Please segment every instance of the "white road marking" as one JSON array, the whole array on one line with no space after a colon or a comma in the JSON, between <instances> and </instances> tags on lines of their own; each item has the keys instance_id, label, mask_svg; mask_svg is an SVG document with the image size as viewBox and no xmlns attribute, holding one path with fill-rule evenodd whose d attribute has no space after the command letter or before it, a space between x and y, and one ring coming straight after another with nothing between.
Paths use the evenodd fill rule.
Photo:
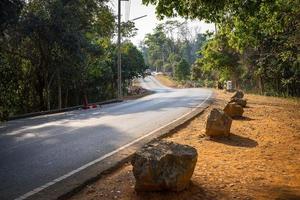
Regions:
<instances>
[{"instance_id":1,"label":"white road marking","mask_svg":"<svg viewBox=\"0 0 300 200\"><path fill-rule=\"evenodd\" d=\"M130 146L153 134L160 130L161 130L185 117L194 111L199 108L212 96L212 91L206 98L206 99L197 106L195 107L189 112L174 120L163 126L152 131L147 134L142 136L123 146L111 152L106 154L101 157L82 166L68 173L49 182L41 186L36 188L31 191L24 194L16 198L15 200L23 200L47 188L81 171L103 160L108 157L109 157Z\"/></svg>"}]
</instances>

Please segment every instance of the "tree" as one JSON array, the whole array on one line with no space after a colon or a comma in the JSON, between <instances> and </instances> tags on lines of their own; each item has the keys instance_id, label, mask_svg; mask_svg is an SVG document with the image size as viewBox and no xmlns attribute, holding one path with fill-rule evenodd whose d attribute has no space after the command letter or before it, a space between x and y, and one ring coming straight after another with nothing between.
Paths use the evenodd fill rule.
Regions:
<instances>
[{"instance_id":1,"label":"tree","mask_svg":"<svg viewBox=\"0 0 300 200\"><path fill-rule=\"evenodd\" d=\"M189 79L190 71L190 65L188 63L185 59L181 59L181 60L175 67L175 78L180 81L183 81Z\"/></svg>"},{"instance_id":2,"label":"tree","mask_svg":"<svg viewBox=\"0 0 300 200\"><path fill-rule=\"evenodd\" d=\"M147 63L155 70L163 70L163 72L167 72L174 75L175 67L180 60L180 58L184 58L189 64L193 63L197 57L196 53L204 44L206 37L202 34L198 34L194 37L191 37L189 31L186 31L185 29L188 29L185 22L181 23L178 21L171 21L169 20L162 24L159 24L153 31L153 33L146 35L143 45L142 44L143 55ZM185 27L184 32L181 26ZM176 37L175 35L176 31L178 33Z\"/></svg>"},{"instance_id":3,"label":"tree","mask_svg":"<svg viewBox=\"0 0 300 200\"><path fill-rule=\"evenodd\" d=\"M158 25L154 30L154 34L147 34L144 40L144 42L148 49L147 56L148 60L147 61L152 69L155 68L155 71L157 68L161 69L167 59L169 53L171 48L170 45L170 41L167 37L163 30L163 26L162 25ZM161 60L161 62L157 62L157 60Z\"/></svg>"},{"instance_id":4,"label":"tree","mask_svg":"<svg viewBox=\"0 0 300 200\"><path fill-rule=\"evenodd\" d=\"M80 93L84 93L86 87L84 78L86 78L85 73L87 54L96 54L100 52L99 46L94 45L90 39L92 36L99 37L111 34L113 28L113 24L110 20L113 19L112 14L109 21L105 18L93 17L98 15L98 12L102 12L104 16L108 17L110 15L104 13L111 12L102 4L98 4L95 0L79 1L57 1L30 1L24 8L24 15L21 16L20 26L22 35L21 37L26 39L26 43L21 43L23 49L26 51L25 56L32 64L36 77L35 87L39 98L39 109L50 109L51 102L51 85L57 88L57 105L59 109L62 107L62 85L68 86L68 81L60 77L77 76L78 80L76 88ZM100 21L105 21L105 27Z\"/></svg>"},{"instance_id":5,"label":"tree","mask_svg":"<svg viewBox=\"0 0 300 200\"><path fill-rule=\"evenodd\" d=\"M0 90L1 94L0 101L0 117L5 118L11 115L56 108L80 105L84 96L88 97L90 101L98 101L116 97L116 45L112 42L116 29L115 17L111 9L107 6L106 1L90 0L79 0L69 1L55 0L51 1L43 0L22 1L12 0L1 4L1 20L1 24L0 47ZM122 62L129 64L124 67L124 82L128 82L144 70L144 64L141 53L132 45L126 44L125 53ZM133 35L135 30L134 23L127 23L122 25L123 31L123 36L129 37Z\"/></svg>"},{"instance_id":6,"label":"tree","mask_svg":"<svg viewBox=\"0 0 300 200\"><path fill-rule=\"evenodd\" d=\"M140 51L130 42L128 41L124 43L123 42L121 50L122 66L122 72L123 82L126 80L130 80L139 76L143 75L144 71L146 70L146 66L141 51Z\"/></svg>"},{"instance_id":7,"label":"tree","mask_svg":"<svg viewBox=\"0 0 300 200\"><path fill-rule=\"evenodd\" d=\"M218 36L210 40L204 47L201 52L202 57L197 60L196 65L197 67L202 68L202 71L218 71L219 77L219 81L229 80L233 80L233 82L236 88L238 87L238 81L241 74L241 68L239 62L240 54L228 45L227 37L223 35L218 35Z\"/></svg>"},{"instance_id":8,"label":"tree","mask_svg":"<svg viewBox=\"0 0 300 200\"><path fill-rule=\"evenodd\" d=\"M300 2L291 0L259 1L244 1L236 0L230 1L226 0L216 1L209 1L201 0L197 1L191 0L186 1L180 0L171 1L157 0L143 0L143 3L156 5L156 13L161 19L165 16L170 17L178 15L188 18L204 20L215 23L218 28L218 33L216 36L220 35L227 40L228 47L226 51L214 51L210 47L211 53L219 53L225 58L230 54L240 55L236 66L237 72L241 72L246 68L245 72L236 74L240 80L245 89L258 90L263 94L300 96L299 55L299 39L300 27L299 22ZM224 75L223 67L221 63L216 64L220 64L219 69L215 68L218 73ZM222 46L222 40L215 39L214 43L221 43L216 45ZM201 62L197 62L201 65L208 65L207 63ZM226 62L231 59L225 59Z\"/></svg>"},{"instance_id":9,"label":"tree","mask_svg":"<svg viewBox=\"0 0 300 200\"><path fill-rule=\"evenodd\" d=\"M19 17L21 11L24 5L24 1L20 0L2 0L0 3L0 29L1 37L3 36L5 29L6 31L9 27L10 26L16 24Z\"/></svg>"},{"instance_id":10,"label":"tree","mask_svg":"<svg viewBox=\"0 0 300 200\"><path fill-rule=\"evenodd\" d=\"M151 4L156 5L156 13L159 18L162 19L165 17L172 17L181 16L186 18L204 20L211 22L219 22L223 21L224 17L231 15L249 15L253 14L260 5L263 1L251 1L229 0L213 0L209 1L205 0L175 0L171 1L159 0L143 0L142 2L147 5ZM271 0L269 3L273 3Z\"/></svg>"}]
</instances>

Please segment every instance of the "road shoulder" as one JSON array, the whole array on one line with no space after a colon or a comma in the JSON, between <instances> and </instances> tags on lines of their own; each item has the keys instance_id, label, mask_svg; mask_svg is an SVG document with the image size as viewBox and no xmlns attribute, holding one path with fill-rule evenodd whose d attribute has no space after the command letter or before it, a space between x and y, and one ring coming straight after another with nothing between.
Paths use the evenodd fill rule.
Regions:
<instances>
[{"instance_id":1,"label":"road shoulder","mask_svg":"<svg viewBox=\"0 0 300 200\"><path fill-rule=\"evenodd\" d=\"M215 103L192 120L171 131L169 135L166 139L177 142L190 145L198 149L199 156L197 165L192 180L192 184L189 189L180 193L167 192L137 193L134 190L134 179L131 165L126 163L116 170L111 173L105 175L100 179L92 184L88 185L82 190L70 198L72 200L87 199L85 200L98 199L104 200L113 199L118 199L147 200L154 199L158 200L207 199L299 199L300 195L300 160L298 156L300 152L300 137L299 133L300 127L300 105L299 101L287 99L254 95L245 95L248 99L249 105L245 110L245 118L242 120L234 120L231 131L233 136L228 140L212 141L206 138L204 134L206 116L213 107L222 108L231 95L218 92Z\"/></svg>"},{"instance_id":2,"label":"road shoulder","mask_svg":"<svg viewBox=\"0 0 300 200\"><path fill-rule=\"evenodd\" d=\"M65 199L71 196L75 193L82 190L85 186L94 182L105 174L109 173L123 164L130 160L130 157L136 150L152 140L159 138L170 132L170 131L183 124L203 111L210 103L211 95L209 95L203 102L193 109L188 113L160 128L153 131L139 138L120 148L115 151L110 153L67 174L58 178L57 179L31 191L20 197L19 199Z\"/></svg>"}]
</instances>

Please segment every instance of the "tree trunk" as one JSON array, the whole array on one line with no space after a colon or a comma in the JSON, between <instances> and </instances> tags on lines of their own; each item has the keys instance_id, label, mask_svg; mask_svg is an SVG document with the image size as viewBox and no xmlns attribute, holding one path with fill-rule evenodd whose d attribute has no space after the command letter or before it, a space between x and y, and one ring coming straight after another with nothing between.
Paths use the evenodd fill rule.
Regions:
<instances>
[{"instance_id":1,"label":"tree trunk","mask_svg":"<svg viewBox=\"0 0 300 200\"><path fill-rule=\"evenodd\" d=\"M264 92L264 87L262 79L262 78L259 74L258 80L258 84L260 92L260 94L263 94Z\"/></svg>"},{"instance_id":2,"label":"tree trunk","mask_svg":"<svg viewBox=\"0 0 300 200\"><path fill-rule=\"evenodd\" d=\"M62 102L61 87L61 81L60 72L58 69L58 109L61 109L62 107Z\"/></svg>"},{"instance_id":3,"label":"tree trunk","mask_svg":"<svg viewBox=\"0 0 300 200\"><path fill-rule=\"evenodd\" d=\"M46 90L47 96L47 110L48 110L52 109L50 107L50 86L48 83L47 88L47 92Z\"/></svg>"},{"instance_id":4,"label":"tree trunk","mask_svg":"<svg viewBox=\"0 0 300 200\"><path fill-rule=\"evenodd\" d=\"M65 107L68 107L68 89L66 90L65 101Z\"/></svg>"},{"instance_id":5,"label":"tree trunk","mask_svg":"<svg viewBox=\"0 0 300 200\"><path fill-rule=\"evenodd\" d=\"M53 73L50 78L49 82L46 83L46 88L47 102L47 110L50 110L51 108L51 104L50 100L51 102L50 95L50 87L55 76L55 73Z\"/></svg>"},{"instance_id":6,"label":"tree trunk","mask_svg":"<svg viewBox=\"0 0 300 200\"><path fill-rule=\"evenodd\" d=\"M44 98L44 83L41 77L38 77L38 83L36 87L37 92L39 99L39 110L43 110L45 109Z\"/></svg>"}]
</instances>

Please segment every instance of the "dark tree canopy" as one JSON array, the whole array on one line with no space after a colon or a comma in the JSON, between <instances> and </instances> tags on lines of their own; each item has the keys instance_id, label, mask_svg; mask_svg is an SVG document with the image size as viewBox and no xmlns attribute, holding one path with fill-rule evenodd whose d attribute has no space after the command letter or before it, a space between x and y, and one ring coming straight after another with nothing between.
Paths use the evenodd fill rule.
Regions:
<instances>
[{"instance_id":1,"label":"dark tree canopy","mask_svg":"<svg viewBox=\"0 0 300 200\"><path fill-rule=\"evenodd\" d=\"M24 4L24 0L1 0L0 3L0 30L2 35L3 33L3 31L9 27L9 25L15 24L17 21Z\"/></svg>"},{"instance_id":2,"label":"dark tree canopy","mask_svg":"<svg viewBox=\"0 0 300 200\"><path fill-rule=\"evenodd\" d=\"M85 95L91 102L115 98L116 94L116 46L113 42L116 30L115 16L106 1L92 0L39 0L23 1L11 0L9 1L1 1L1 22L0 55L0 119L12 115L44 110L60 108L82 104ZM134 77L143 74L144 66L144 61L141 57L141 53L132 45L125 43L126 50L123 54L124 69L123 74L125 87ZM135 34L134 23L127 23L122 25L123 31L123 36L130 37Z\"/></svg>"},{"instance_id":3,"label":"dark tree canopy","mask_svg":"<svg viewBox=\"0 0 300 200\"><path fill-rule=\"evenodd\" d=\"M143 3L147 5L150 4L156 5L156 12L159 18L168 17L181 16L187 18L205 20L212 22L219 22L223 20L224 16L228 15L228 13L236 15L239 14L250 14L254 13L259 6L262 1L258 0L259 1L253 0L244 1L238 0L143 0Z\"/></svg>"}]
</instances>

